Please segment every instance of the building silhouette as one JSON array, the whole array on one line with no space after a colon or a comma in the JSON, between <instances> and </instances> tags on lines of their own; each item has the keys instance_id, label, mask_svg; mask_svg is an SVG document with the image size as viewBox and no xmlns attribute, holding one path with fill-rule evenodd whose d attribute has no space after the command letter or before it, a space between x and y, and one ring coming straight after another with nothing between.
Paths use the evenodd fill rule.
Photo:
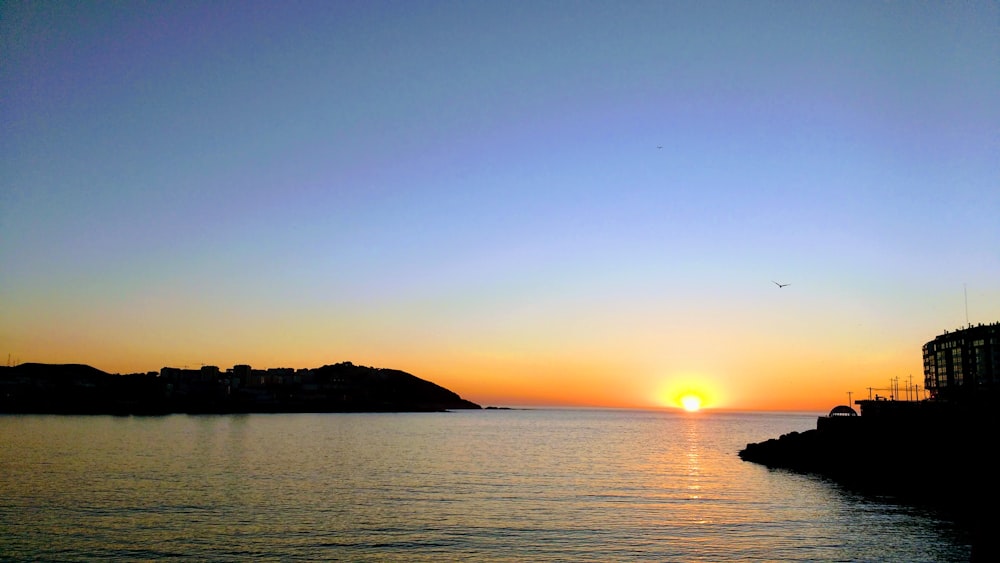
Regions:
<instances>
[{"instance_id":1,"label":"building silhouette","mask_svg":"<svg viewBox=\"0 0 1000 563\"><path fill-rule=\"evenodd\" d=\"M923 347L924 385L932 398L945 400L990 399L1000 395L1000 322L988 324L981 324L945 333L926 343Z\"/></svg>"}]
</instances>

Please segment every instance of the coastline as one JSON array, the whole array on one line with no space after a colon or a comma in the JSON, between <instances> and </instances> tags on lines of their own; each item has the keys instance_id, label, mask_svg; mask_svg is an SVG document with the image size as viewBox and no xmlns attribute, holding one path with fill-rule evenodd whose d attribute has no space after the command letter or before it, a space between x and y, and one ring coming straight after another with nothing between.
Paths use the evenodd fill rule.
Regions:
<instances>
[{"instance_id":1,"label":"coastline","mask_svg":"<svg viewBox=\"0 0 1000 563\"><path fill-rule=\"evenodd\" d=\"M1000 560L1000 541L994 537L1000 521L995 509L1000 505L1000 468L991 439L1000 428L1000 416L987 404L968 405L940 402L858 401L863 404L861 416L818 416L816 428L786 434L761 442L749 443L738 454L742 460L772 468L819 476L866 495L934 510L969 531L973 539L974 560Z\"/></svg>"},{"instance_id":2,"label":"coastline","mask_svg":"<svg viewBox=\"0 0 1000 563\"><path fill-rule=\"evenodd\" d=\"M295 370L288 368L257 370L243 364L223 372L214 366L205 366L197 370L164 368L159 372L123 375L110 374L83 364L29 364L0 368L0 413L17 414L100 414L125 415L291 413L326 412L437 412L462 409L481 409L480 405L462 398L457 393L403 371L354 365L350 361L316 368Z\"/></svg>"}]
</instances>

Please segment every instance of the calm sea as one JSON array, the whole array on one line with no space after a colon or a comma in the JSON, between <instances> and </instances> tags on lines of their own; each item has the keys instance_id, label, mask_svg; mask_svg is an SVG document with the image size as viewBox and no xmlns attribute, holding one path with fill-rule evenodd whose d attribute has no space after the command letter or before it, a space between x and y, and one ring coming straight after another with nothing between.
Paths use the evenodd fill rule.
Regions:
<instances>
[{"instance_id":1,"label":"calm sea","mask_svg":"<svg viewBox=\"0 0 1000 563\"><path fill-rule=\"evenodd\" d=\"M814 414L689 414L637 411L540 409L411 414L320 414L135 417L0 416L0 559L7 561L134 561L168 559L189 561L715 561L962 561L970 558L969 540L957 527L927 511L854 494L826 481L742 462L736 454L746 443L815 427Z\"/></svg>"}]
</instances>

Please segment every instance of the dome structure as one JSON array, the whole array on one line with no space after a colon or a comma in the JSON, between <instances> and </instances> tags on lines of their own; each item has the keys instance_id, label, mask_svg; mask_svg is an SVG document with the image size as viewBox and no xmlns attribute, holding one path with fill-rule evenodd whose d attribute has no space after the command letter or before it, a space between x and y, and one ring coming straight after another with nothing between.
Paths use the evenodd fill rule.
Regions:
<instances>
[{"instance_id":1,"label":"dome structure","mask_svg":"<svg viewBox=\"0 0 1000 563\"><path fill-rule=\"evenodd\" d=\"M830 411L829 416L834 417L857 416L857 412L851 407L847 405L840 405L835 407Z\"/></svg>"}]
</instances>

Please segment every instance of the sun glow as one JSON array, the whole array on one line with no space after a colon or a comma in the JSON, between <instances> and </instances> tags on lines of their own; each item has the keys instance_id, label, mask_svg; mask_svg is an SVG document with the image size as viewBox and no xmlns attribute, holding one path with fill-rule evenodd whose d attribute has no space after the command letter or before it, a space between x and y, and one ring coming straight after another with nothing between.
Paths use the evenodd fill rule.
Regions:
<instances>
[{"instance_id":1,"label":"sun glow","mask_svg":"<svg viewBox=\"0 0 1000 563\"><path fill-rule=\"evenodd\" d=\"M700 396L690 393L681 397L679 401L684 410L691 412L696 412L701 408L702 400Z\"/></svg>"},{"instance_id":2,"label":"sun glow","mask_svg":"<svg viewBox=\"0 0 1000 563\"><path fill-rule=\"evenodd\" d=\"M684 374L676 375L663 382L658 390L659 404L665 407L682 409L688 412L696 412L710 408L716 408L723 404L716 384L710 377L700 373L698 374Z\"/></svg>"}]
</instances>

